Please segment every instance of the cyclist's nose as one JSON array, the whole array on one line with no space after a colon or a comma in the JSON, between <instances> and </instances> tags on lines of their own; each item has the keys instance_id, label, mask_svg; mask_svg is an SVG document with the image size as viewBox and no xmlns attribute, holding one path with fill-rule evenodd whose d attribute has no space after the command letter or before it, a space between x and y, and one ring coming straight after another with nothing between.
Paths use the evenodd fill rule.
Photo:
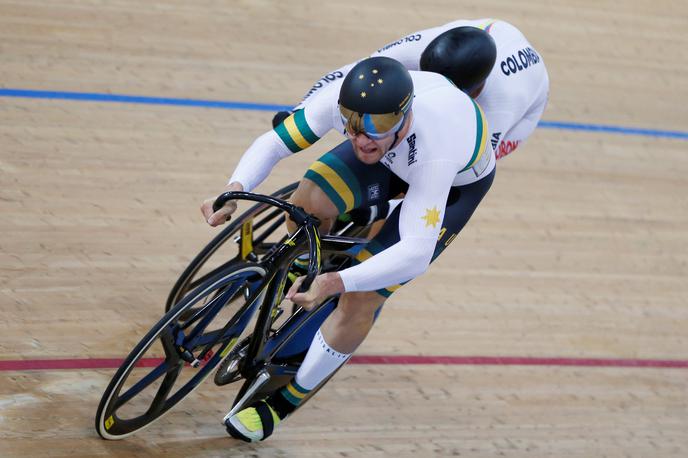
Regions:
<instances>
[{"instance_id":1,"label":"cyclist's nose","mask_svg":"<svg viewBox=\"0 0 688 458\"><path fill-rule=\"evenodd\" d=\"M363 133L357 133L353 138L352 140L354 141L355 145L360 147L364 147L368 145L373 141Z\"/></svg>"}]
</instances>

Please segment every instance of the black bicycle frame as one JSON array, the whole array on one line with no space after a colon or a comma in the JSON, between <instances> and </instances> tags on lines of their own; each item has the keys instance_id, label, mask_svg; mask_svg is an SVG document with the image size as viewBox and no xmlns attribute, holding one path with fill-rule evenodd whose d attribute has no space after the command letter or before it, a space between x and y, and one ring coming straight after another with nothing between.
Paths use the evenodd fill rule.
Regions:
<instances>
[{"instance_id":1,"label":"black bicycle frame","mask_svg":"<svg viewBox=\"0 0 688 458\"><path fill-rule=\"evenodd\" d=\"M287 320L274 335L270 336L273 315L278 299L283 294L284 278L296 256L309 252L308 274L299 291L306 291L320 270L322 252L333 255L353 256L350 249L368 240L326 235L321 238L317 229L320 221L300 208L273 197L240 192L228 192L218 197L214 205L215 212L222 207L226 201L234 199L241 200L250 200L265 203L276 207L288 213L291 219L299 226L296 232L265 258L256 264L269 273L264 282L264 286L256 290L247 301L250 304L264 294L264 298L261 302L255 327L249 342L246 356L242 361L239 370L248 381L260 371L271 365L272 360L283 347L288 342L315 316L328 304L332 304L330 298L309 312L300 309ZM267 351L266 344L269 339L274 339Z\"/></svg>"}]
</instances>

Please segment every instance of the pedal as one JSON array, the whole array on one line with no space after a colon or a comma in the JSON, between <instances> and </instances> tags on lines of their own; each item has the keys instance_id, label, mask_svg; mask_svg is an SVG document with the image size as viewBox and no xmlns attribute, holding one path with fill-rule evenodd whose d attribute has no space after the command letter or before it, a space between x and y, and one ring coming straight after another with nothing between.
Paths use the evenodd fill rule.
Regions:
<instances>
[{"instance_id":1,"label":"pedal","mask_svg":"<svg viewBox=\"0 0 688 458\"><path fill-rule=\"evenodd\" d=\"M206 363L213 357L214 353L212 350L209 350L201 359L195 358L190 364L192 367L197 368L199 367L201 363Z\"/></svg>"}]
</instances>

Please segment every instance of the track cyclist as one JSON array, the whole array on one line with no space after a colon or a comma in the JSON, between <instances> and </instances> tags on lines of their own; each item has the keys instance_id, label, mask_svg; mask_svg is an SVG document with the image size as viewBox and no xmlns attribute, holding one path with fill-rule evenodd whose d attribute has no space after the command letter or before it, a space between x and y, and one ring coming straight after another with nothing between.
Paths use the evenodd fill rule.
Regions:
<instances>
[{"instance_id":1,"label":"track cyclist","mask_svg":"<svg viewBox=\"0 0 688 458\"><path fill-rule=\"evenodd\" d=\"M377 50L370 56L384 56L396 59L409 70L420 70L440 73L453 81L455 85L473 98L483 109L491 129L491 143L498 160L511 153L525 142L535 129L546 106L549 90L549 80L546 68L541 56L517 28L506 22L493 19L457 20L444 25L412 33ZM327 86L345 77L355 64L349 64L325 75L315 83L299 104L292 111L302 109L318 97ZM273 125L280 123L291 112L279 112L273 120Z\"/></svg>"},{"instance_id":2,"label":"track cyclist","mask_svg":"<svg viewBox=\"0 0 688 458\"><path fill-rule=\"evenodd\" d=\"M378 311L388 297L400 286L426 271L430 263L456 238L490 188L495 174L495 157L489 142L488 126L481 108L446 78L436 73L409 71L396 60L381 56L362 60L352 68L347 77L329 85L307 106L293 113L274 129L258 137L242 157L224 191L250 191L264 180L278 161L306 148L334 128L349 138L312 164L292 198L293 203L316 215L323 222L321 229L326 231L338 215L360 207L368 207L404 193L403 203L395 208L380 231L356 256L357 264L345 270L318 275L307 293L297 293L302 278L297 278L286 298L309 310L325 298L340 294L338 306L318 330L296 375L289 384L263 400L235 414L225 422L231 436L247 441L263 440L297 407L301 399L346 362L371 329ZM237 207L231 202L213 214L211 197L203 203L201 210L210 226L222 224Z\"/></svg>"}]
</instances>

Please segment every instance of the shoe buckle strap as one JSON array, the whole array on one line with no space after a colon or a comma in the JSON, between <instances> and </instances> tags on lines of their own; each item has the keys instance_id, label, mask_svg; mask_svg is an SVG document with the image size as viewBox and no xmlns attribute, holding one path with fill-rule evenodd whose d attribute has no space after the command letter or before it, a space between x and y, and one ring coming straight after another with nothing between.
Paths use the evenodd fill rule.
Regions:
<instances>
[{"instance_id":1,"label":"shoe buckle strap","mask_svg":"<svg viewBox=\"0 0 688 458\"><path fill-rule=\"evenodd\" d=\"M257 403L254 407L260 418L263 430L263 438L260 440L263 440L272 434L274 429L274 422L272 414L270 408L266 402L262 401L262 402Z\"/></svg>"}]
</instances>

